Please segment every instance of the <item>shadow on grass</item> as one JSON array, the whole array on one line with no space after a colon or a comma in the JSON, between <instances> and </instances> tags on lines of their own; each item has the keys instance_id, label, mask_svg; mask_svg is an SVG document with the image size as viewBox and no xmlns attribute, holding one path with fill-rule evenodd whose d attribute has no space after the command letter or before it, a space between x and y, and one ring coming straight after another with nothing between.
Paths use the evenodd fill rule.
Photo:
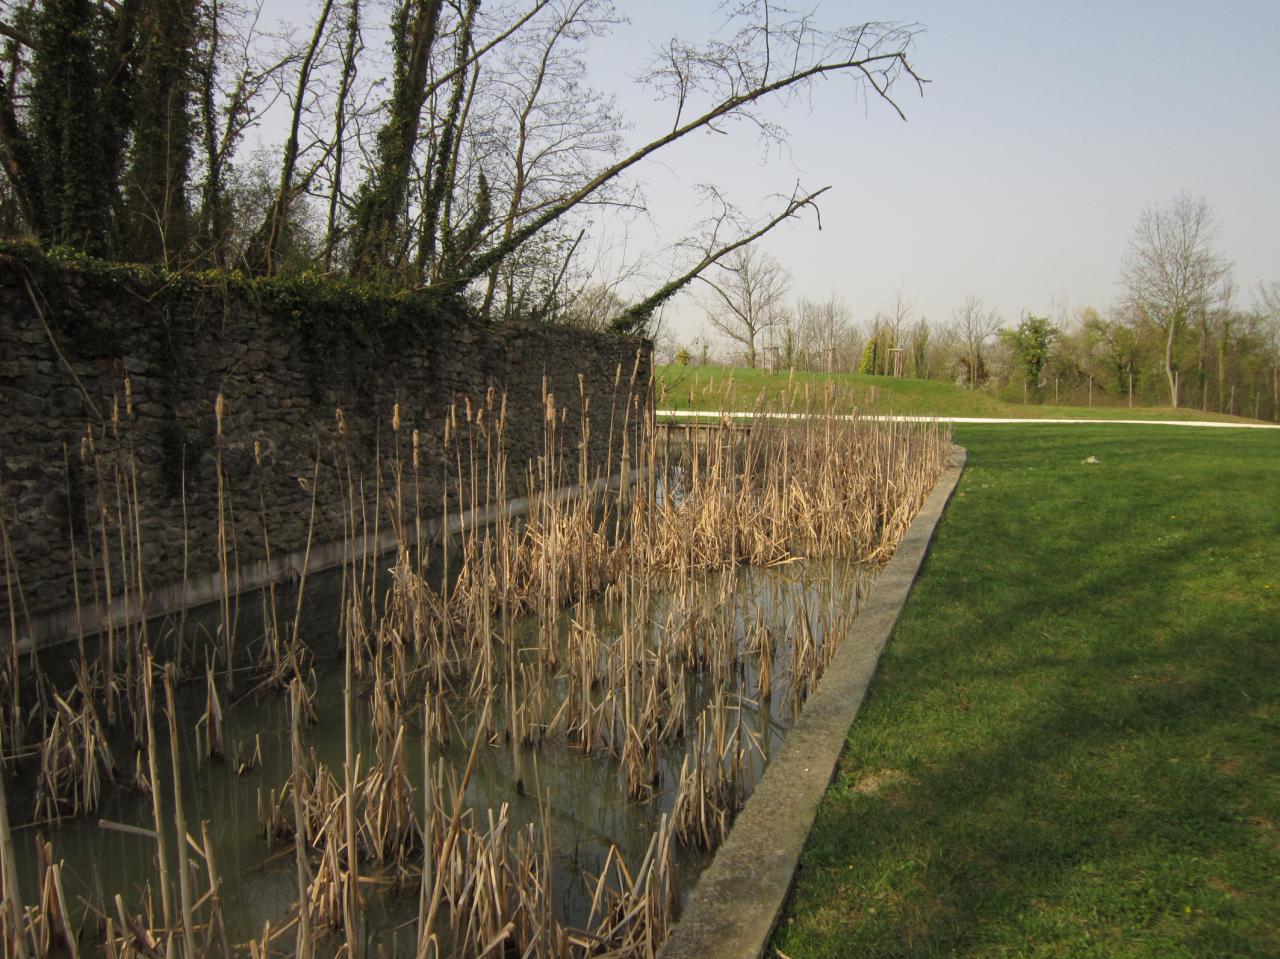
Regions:
<instances>
[{"instance_id":1,"label":"shadow on grass","mask_svg":"<svg viewBox=\"0 0 1280 959\"><path fill-rule=\"evenodd\" d=\"M1274 956L1280 953L1277 822L1280 714L1276 707L1280 497L1274 486L1280 443L1232 439L1170 440L1166 433L1109 431L1103 436L969 432L970 466L890 647L815 823L775 945L789 957L873 955L928 956L961 954ZM1079 465L1089 454L1115 465L1108 471Z\"/></svg>"}]
</instances>

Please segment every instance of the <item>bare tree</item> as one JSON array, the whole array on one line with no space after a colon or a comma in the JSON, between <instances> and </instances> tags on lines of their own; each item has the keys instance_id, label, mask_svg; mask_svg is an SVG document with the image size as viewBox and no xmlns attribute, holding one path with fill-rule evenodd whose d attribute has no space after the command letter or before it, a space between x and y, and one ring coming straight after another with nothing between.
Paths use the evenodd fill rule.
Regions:
<instances>
[{"instance_id":1,"label":"bare tree","mask_svg":"<svg viewBox=\"0 0 1280 959\"><path fill-rule=\"evenodd\" d=\"M898 375L899 371L892 358L892 351L904 348L904 332L910 328L915 315L915 302L905 295L904 288L900 285L892 301L884 309L877 311L875 318L875 327L885 341L884 355L880 357L883 375Z\"/></svg>"},{"instance_id":2,"label":"bare tree","mask_svg":"<svg viewBox=\"0 0 1280 959\"><path fill-rule=\"evenodd\" d=\"M582 82L588 71L582 53L591 41L607 34L623 20L608 0L559 0L548 7L548 14L507 44L507 51L482 94L483 122L473 124L478 160L488 172L495 189L495 229L485 239L507 241L521 224L567 191L591 179L598 164L617 157L623 120L610 99ZM565 269L562 256L514 257L492 266L485 283L481 314L490 317L498 293L507 305L498 314L511 316L511 305L531 297L519 287L546 283ZM592 197L591 204L624 203L623 198L609 188ZM581 232L570 227L561 232L570 237Z\"/></svg>"},{"instance_id":3,"label":"bare tree","mask_svg":"<svg viewBox=\"0 0 1280 959\"><path fill-rule=\"evenodd\" d=\"M332 177L324 200L326 207L326 222L324 244L324 265L326 270L331 269L338 236L338 212L343 196L344 159L350 108L349 100L355 83L357 59L362 47L362 32L360 16L360 0L350 0L340 50L340 66L338 88L333 111L332 160Z\"/></svg>"},{"instance_id":4,"label":"bare tree","mask_svg":"<svg viewBox=\"0 0 1280 959\"><path fill-rule=\"evenodd\" d=\"M713 329L742 346L749 367L756 368L758 342L760 335L778 325L782 318L781 302L791 280L788 272L769 255L746 246L731 252L718 263L719 273L715 280L703 278L715 294L706 314L708 322Z\"/></svg>"},{"instance_id":5,"label":"bare tree","mask_svg":"<svg viewBox=\"0 0 1280 959\"><path fill-rule=\"evenodd\" d=\"M363 186L354 215L352 247L352 272L363 279L375 276L397 257L398 242L394 235L402 219L424 107L430 93L429 68L444 5L443 0L400 0L391 11L394 60L393 82L386 110L386 118L378 134L376 162Z\"/></svg>"},{"instance_id":6,"label":"bare tree","mask_svg":"<svg viewBox=\"0 0 1280 959\"><path fill-rule=\"evenodd\" d=\"M999 314L993 309L988 309L980 298L970 294L962 305L953 312L953 323L964 348L962 363L966 370L966 380L971 389L976 388L985 378L984 346L1003 324Z\"/></svg>"},{"instance_id":7,"label":"bare tree","mask_svg":"<svg viewBox=\"0 0 1280 959\"><path fill-rule=\"evenodd\" d=\"M910 376L922 379L928 379L930 375L932 354L936 352L938 344L932 335L932 331L926 317L922 317L909 327L906 338L906 347L909 364Z\"/></svg>"},{"instance_id":8,"label":"bare tree","mask_svg":"<svg viewBox=\"0 0 1280 959\"><path fill-rule=\"evenodd\" d=\"M203 35L195 64L197 109L201 146L198 175L199 202L195 218L198 257L224 267L231 258L232 237L236 227L235 205L228 193L230 180L234 174L232 160L241 142L276 100L279 74L292 61L292 52L266 50L259 24L261 13L260 1L245 5L229 0L210 0L205 5Z\"/></svg>"},{"instance_id":9,"label":"bare tree","mask_svg":"<svg viewBox=\"0 0 1280 959\"><path fill-rule=\"evenodd\" d=\"M848 367L848 358L841 355L842 349L848 346L850 327L850 312L845 302L834 295L820 302L801 297L796 306L796 315L798 350L804 357L811 369L829 373Z\"/></svg>"},{"instance_id":10,"label":"bare tree","mask_svg":"<svg viewBox=\"0 0 1280 959\"><path fill-rule=\"evenodd\" d=\"M1255 296L1258 310L1280 324L1280 281L1273 281L1269 283L1259 283Z\"/></svg>"},{"instance_id":11,"label":"bare tree","mask_svg":"<svg viewBox=\"0 0 1280 959\"><path fill-rule=\"evenodd\" d=\"M307 172L300 182L294 182L300 150L300 135L305 107L305 98L333 7L333 0L323 0L310 41L303 54L298 68L295 87L291 100L291 118L288 136L285 141L279 181L275 196L257 238L261 246L260 265L268 275L274 271L277 242L289 218L290 208L297 197L307 189L314 171Z\"/></svg>"},{"instance_id":12,"label":"bare tree","mask_svg":"<svg viewBox=\"0 0 1280 959\"><path fill-rule=\"evenodd\" d=\"M627 305L611 284L592 283L572 293L557 317L559 322L569 326L595 331L606 331L615 319L625 311Z\"/></svg>"},{"instance_id":13,"label":"bare tree","mask_svg":"<svg viewBox=\"0 0 1280 959\"><path fill-rule=\"evenodd\" d=\"M675 39L659 54L645 80L671 102L674 115L670 129L595 173L592 177L544 205L505 238L477 255L449 281L460 285L483 276L537 233L597 195L599 191L655 153L694 132L710 129L722 132L733 121L749 123L768 144L782 143L786 132L759 112L767 99L795 102L820 79L844 76L856 82L855 94L881 100L902 116L894 97L894 85L905 78L921 90L923 82L906 59L916 29L896 23L867 23L830 31L819 30L807 14L787 19L771 3L744 2L730 6L730 23L739 27L734 36L695 46ZM814 202L825 188L809 193L796 188L783 210L762 228L726 241L709 241L695 265L631 308L617 326L626 332L642 329L657 308L706 268Z\"/></svg>"},{"instance_id":14,"label":"bare tree","mask_svg":"<svg viewBox=\"0 0 1280 959\"><path fill-rule=\"evenodd\" d=\"M1121 276L1127 302L1136 313L1149 316L1163 331L1165 342L1164 369L1167 377L1171 406L1179 406L1178 378L1175 363L1175 346L1178 335L1192 318L1207 310L1215 287L1228 273L1230 266L1213 248L1217 230L1216 220L1206 200L1182 193L1167 207L1149 207L1143 211L1131 237Z\"/></svg>"},{"instance_id":15,"label":"bare tree","mask_svg":"<svg viewBox=\"0 0 1280 959\"><path fill-rule=\"evenodd\" d=\"M320 264L393 287L433 287L466 293L488 313L558 314L575 286L572 259L600 207L642 208L633 177L637 166L691 133L745 127L768 148L785 144L787 135L772 109L803 102L818 84L844 83L845 99L882 103L900 115L899 83L920 91L924 85L907 58L918 27L901 23L864 23L824 30L810 14L788 11L772 0L731 0L721 5L722 27L702 43L674 38L662 47L641 78L671 110L658 126L624 147L621 121L610 100L585 86L582 50L623 20L610 0L447 0L314 0L308 29L296 40L259 29L264 0L96 0L89 32L64 17L46 45L28 16L54 6L56 0L0 0L0 207L38 237L57 239L54 223L110 252L127 151L168 163L147 187L148 203L184 228L166 231L158 258L178 264L256 265L269 273ZM824 191L794 185L769 211L741 217L716 193L710 215L676 251L682 259L651 275L658 287L615 318L614 329L636 333L650 329L657 310L701 272L814 203ZM132 82L150 82L158 99L171 93L156 70L137 70L139 11L182 17L186 41L150 43L152 60L177 52L190 129L181 154L155 135L140 140L131 129L92 131L131 111L110 107ZM247 191L237 149L278 99L284 102L283 142L263 149ZM54 156L70 160L84 190L45 189ZM390 12L390 50L364 42L363 34L378 9ZM47 136L32 95L49 94L63 138ZM70 193L88 197L69 219L43 201ZM90 82L95 97L63 97L60 77ZM32 65L41 48L66 68L57 77ZM61 148L63 140L106 145L95 153ZM57 0L71 10L85 0Z\"/></svg>"}]
</instances>

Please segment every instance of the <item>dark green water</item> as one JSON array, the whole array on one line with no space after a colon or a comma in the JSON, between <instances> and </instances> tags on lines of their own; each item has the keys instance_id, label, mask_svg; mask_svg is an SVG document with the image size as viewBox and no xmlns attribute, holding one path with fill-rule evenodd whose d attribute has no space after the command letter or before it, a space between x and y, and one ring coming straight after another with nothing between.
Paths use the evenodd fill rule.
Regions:
<instances>
[{"instance_id":1,"label":"dark green water","mask_svg":"<svg viewBox=\"0 0 1280 959\"><path fill-rule=\"evenodd\" d=\"M515 757L509 744L481 745L465 798L480 825L491 811L507 803L512 830L530 822L551 832L557 911L566 924L582 923L590 904L586 878L598 873L611 846L633 863L643 855L662 815L672 810L681 761L690 744L695 718L712 696L710 678L686 672L684 708L690 737L661 747L659 786L645 802L628 799L618 762L609 756L585 754L561 735L549 734L537 748L523 752L520 770L525 791L518 790ZM205 822L214 845L230 939L236 945L261 934L264 922L277 926L289 919L297 897L292 843L272 848L263 837L258 814L259 798L281 790L290 773L289 713L286 696L274 693L239 698L224 693L226 760L201 762L195 726L204 707L205 686L202 678L181 688L178 726L182 737L184 807L189 831L198 838ZM749 783L757 782L769 755L779 747L793 718L789 682L791 641L805 615L820 646L849 621L871 581L867 570L839 562L817 562L735 571L705 578L697 605L707 617L721 617L742 645L752 624L762 624L776 636L772 698L761 702L754 659L746 656L734 669L729 694L759 750L748 751ZM55 859L63 860L66 895L92 930L94 910L118 894L134 909L157 879L155 844L148 838L100 827L99 819L150 829L154 825L149 797L128 787L137 750L130 736L112 743L121 773L93 817L15 829L25 900L32 903L36 888L34 841L37 831L52 841ZM334 655L314 661L317 722L304 730L304 744L340 776L344 749L342 662ZM399 894L389 888L367 894L366 930L371 939L398 947L412 943L417 884ZM463 767L479 718L478 706L458 695L448 700L453 734L445 753L457 769ZM419 713L405 719L405 755L410 782L421 784L424 771ZM368 717L369 677L358 688L356 751L368 758L374 751ZM652 602L645 627L648 642L661 649L671 601L660 595ZM687 894L710 855L697 849L680 849L677 860L682 890ZM30 815L30 769L26 780L10 784L11 819L20 825ZM174 856L171 783L162 782L171 861ZM547 713L553 712L565 692L563 678L549 678ZM516 623L516 644L536 642L536 623ZM593 610L602 635L616 630L600 603ZM262 762L240 776L236 770L258 745ZM562 634L577 611L568 609L558 626ZM161 756L162 780L168 775L167 749Z\"/></svg>"}]
</instances>

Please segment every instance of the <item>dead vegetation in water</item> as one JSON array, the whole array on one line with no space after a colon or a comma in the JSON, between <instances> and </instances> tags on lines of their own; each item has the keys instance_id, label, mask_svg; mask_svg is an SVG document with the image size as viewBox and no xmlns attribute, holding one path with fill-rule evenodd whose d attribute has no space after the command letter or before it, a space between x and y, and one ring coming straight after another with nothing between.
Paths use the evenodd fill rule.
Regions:
<instances>
[{"instance_id":1,"label":"dead vegetation in water","mask_svg":"<svg viewBox=\"0 0 1280 959\"><path fill-rule=\"evenodd\" d=\"M65 699L57 693L47 694L52 703L52 714L43 736L33 818L37 821L55 821L65 816L76 816L96 809L106 783L115 779L118 769L93 700L77 690Z\"/></svg>"},{"instance_id":2,"label":"dead vegetation in water","mask_svg":"<svg viewBox=\"0 0 1280 959\"><path fill-rule=\"evenodd\" d=\"M455 409L434 439L443 451L445 498L422 502L425 435L403 431L397 406L390 441L368 476L357 470L341 410L332 451L315 458L306 554L311 555L321 465L339 479L344 552L337 645L344 669L342 761L330 767L306 747L306 729L314 719L313 642L300 629L308 573L304 558L291 617L271 588L264 594L261 636L237 637L234 525L220 522L218 554L224 582L216 633L194 658L195 639L177 627L169 636L172 662L156 665L146 624L130 616L110 619L96 644L80 643L76 688L60 697L38 676L33 704L20 699L20 663L11 649L0 683L14 692L0 721L16 758L40 724L38 820L92 812L115 771L110 730L133 735L135 780L151 798L157 877L148 895L93 903L104 950L114 955L202 954L300 955L361 950L363 904L371 896L418 894L415 955L652 956L678 910L675 858L679 848L713 850L723 839L763 766L767 743L745 717L753 709L786 722L800 710L855 616L866 584L859 579L806 580L807 563L837 558L874 565L888 558L949 457L949 436L932 425L877 423L835 416L839 397L794 394L795 421L759 419L692 430L682 443L656 439L648 411L615 403L608 463L593 472L583 443L568 444L570 416L580 437L591 428L583 395L573 411L548 392L544 397L544 453L527 471L525 512L509 511L506 399L493 394ZM290 773L284 783L259 783L259 827L270 844L292 848L298 898L292 914L242 946L228 946L212 844L161 839L183 811L177 776L163 793L166 736L156 734L156 676L163 676L171 770L181 766L174 688L190 679L202 703L195 758L221 758L228 750L223 724L236 687L286 691L291 700ZM621 792L635 802L670 802L642 859L634 864L613 848L589 884L589 914L571 927L556 911L549 797L537 793L537 757L549 739L609 761ZM128 403L108 428L87 431L81 454L94 491L86 500L87 551L75 559L87 606L140 610L147 594ZM480 752L507 752L517 791L537 795L542 821L515 826L509 808L472 809L463 796ZM69 921L51 865L38 907L0 913L5 942L52 943ZM756 585L742 569L795 570L794 583ZM262 762L260 739L247 760L239 753L229 768L244 775ZM443 757L459 741L469 744L468 763L457 769ZM389 529L396 549L380 558L368 547ZM218 458L219 516L233 514ZM423 751L421 782L409 777L409 750ZM257 521L269 554L269 519L260 494ZM454 533L429 542L431 516ZM217 449L224 442L219 402Z\"/></svg>"}]
</instances>

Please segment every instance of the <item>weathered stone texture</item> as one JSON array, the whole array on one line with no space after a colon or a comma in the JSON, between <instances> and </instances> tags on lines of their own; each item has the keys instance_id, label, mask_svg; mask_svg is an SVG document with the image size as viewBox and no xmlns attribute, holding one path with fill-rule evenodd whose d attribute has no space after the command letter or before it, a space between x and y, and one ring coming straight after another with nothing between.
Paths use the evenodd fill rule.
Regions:
<instances>
[{"instance_id":1,"label":"weathered stone texture","mask_svg":"<svg viewBox=\"0 0 1280 959\"><path fill-rule=\"evenodd\" d=\"M649 397L650 343L543 325L491 326L446 317L427 331L381 335L307 334L242 294L219 292L171 297L157 281L108 282L70 266L49 265L35 278L25 264L0 252L0 510L7 528L12 585L20 595L19 616L65 607L74 601L73 548L82 602L105 590L102 545L113 555L113 590L118 594L125 573L118 558L140 536L147 589L180 579L184 560L191 576L218 569L219 462L224 480L223 515L237 565L263 558L262 515L266 516L273 556L306 547L311 478L320 457L316 543L342 537L341 489L345 487L348 455L372 503L375 451L382 453L384 498L394 487L391 470L398 454L409 498L412 430L420 430L421 460L417 486L424 514L437 514L456 459L441 444L451 408L457 407L454 434L483 443L506 396L507 494L525 493L529 466L545 449L544 387L563 412L560 438L577 480L582 388L590 399L589 473L618 468L623 424ZM223 435L219 444L214 413L217 395L224 396ZM9 593L0 579L0 614L7 633ZM477 430L466 425L467 401L474 413L489 406ZM127 505L135 474L136 462L137 518L131 521ZM392 434L392 410L399 403L402 428ZM346 435L337 436L335 410L342 408Z\"/></svg>"}]
</instances>

